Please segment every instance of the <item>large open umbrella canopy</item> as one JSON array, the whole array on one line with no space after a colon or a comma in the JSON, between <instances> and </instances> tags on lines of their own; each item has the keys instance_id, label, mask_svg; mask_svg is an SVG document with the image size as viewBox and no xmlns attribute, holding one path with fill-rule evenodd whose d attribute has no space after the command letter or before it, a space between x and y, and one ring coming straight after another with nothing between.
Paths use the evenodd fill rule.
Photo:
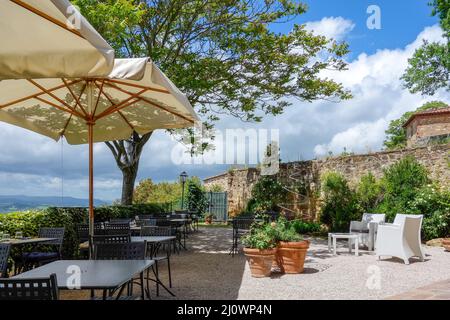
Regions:
<instances>
[{"instance_id":1,"label":"large open umbrella canopy","mask_svg":"<svg viewBox=\"0 0 450 320\"><path fill-rule=\"evenodd\" d=\"M68 0L0 0L0 80L5 79L41 78L68 77L107 76L112 70L114 58L114 51L108 44L76 9L72 6Z\"/></svg>"},{"instance_id":2,"label":"large open umbrella canopy","mask_svg":"<svg viewBox=\"0 0 450 320\"><path fill-rule=\"evenodd\" d=\"M98 64L94 62L95 50L90 64L86 65L83 71L72 68L71 64L79 63L79 59L68 50L61 47L60 56L50 49L47 54L43 49L39 54L39 45L35 49L21 56L25 66L16 61L16 66L8 61L9 55L4 55L0 48L0 66L9 64L10 71L3 74L3 79L0 83L0 120L41 134L57 140L64 136L70 144L89 144L89 208L90 236L93 235L94 212L93 203L93 143L97 142L129 138L133 132L143 134L158 129L182 128L192 126L197 117L187 98L177 88L148 58L130 59L114 59L112 70L105 76L101 75L108 67L103 50L105 46L91 48L97 49ZM27 0L38 8L40 3L53 3L58 8L67 0L53 0L49 1ZM55 65L33 65L45 60L46 55L53 57ZM11 42L9 36L0 29L0 36ZM17 0L1 0L2 6L5 2L26 3ZM73 32L56 24L62 31L69 33ZM24 10L30 11L29 7L18 6ZM34 53L41 55L40 59L33 57ZM17 43L19 49L26 44ZM14 48L9 48L10 53L14 53Z\"/></svg>"}]
</instances>

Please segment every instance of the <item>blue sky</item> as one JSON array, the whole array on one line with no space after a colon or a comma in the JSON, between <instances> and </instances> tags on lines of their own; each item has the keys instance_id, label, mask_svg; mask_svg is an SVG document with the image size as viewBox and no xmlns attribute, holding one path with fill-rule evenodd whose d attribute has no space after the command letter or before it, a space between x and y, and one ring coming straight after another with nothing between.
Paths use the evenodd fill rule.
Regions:
<instances>
[{"instance_id":1,"label":"blue sky","mask_svg":"<svg viewBox=\"0 0 450 320\"><path fill-rule=\"evenodd\" d=\"M350 45L351 52L350 59L356 57L359 53L364 52L371 54L379 49L390 48L400 48L413 41L425 26L429 26L438 23L438 19L431 15L431 9L427 4L430 0L373 0L369 1L365 0L308 0L302 2L307 3L309 9L305 14L295 19L292 23L304 23L310 21L320 20L324 17L335 17L339 16L351 20L356 25L348 36L347 40ZM366 12L369 5L375 5L379 6L381 10L382 28L379 30L369 30L366 26L366 21L369 16ZM284 28L289 28L289 26L284 26L280 28L281 33Z\"/></svg>"},{"instance_id":2,"label":"blue sky","mask_svg":"<svg viewBox=\"0 0 450 320\"><path fill-rule=\"evenodd\" d=\"M414 96L404 89L399 79L407 65L407 60L424 39L432 41L442 41L441 32L436 18L430 16L431 9L427 5L428 0L376 0L372 1L358 0L307 0L309 11L288 24L273 26L274 30L288 32L294 23L305 23L308 30L349 42L351 52L346 59L349 64L349 70L339 74L326 74L350 89L354 95L354 99L340 103L321 101L310 103L294 101L282 116L266 118L260 124L247 124L228 116L222 118L217 127L221 130L230 129L274 129L279 131L282 161L290 161L320 157L332 152L336 155L345 149L357 153L365 153L379 150L382 146L384 131L390 121L430 100L450 101L448 92L439 92L433 97ZM0 123L0 194L9 195L23 194L32 195L60 195L64 184L64 195L87 198L87 171L88 155L86 146L71 146L59 143L25 130L4 123ZM227 169L227 165L188 164L178 165L170 153L177 144L163 130L154 134L144 150L141 160L138 180L149 177L156 181L177 179L180 172L184 171L202 178L219 173ZM121 175L109 150L102 144L95 144L95 198L110 200L119 198L121 191ZM381 30L370 30L366 27L367 7L372 4L381 7Z\"/></svg>"}]
</instances>

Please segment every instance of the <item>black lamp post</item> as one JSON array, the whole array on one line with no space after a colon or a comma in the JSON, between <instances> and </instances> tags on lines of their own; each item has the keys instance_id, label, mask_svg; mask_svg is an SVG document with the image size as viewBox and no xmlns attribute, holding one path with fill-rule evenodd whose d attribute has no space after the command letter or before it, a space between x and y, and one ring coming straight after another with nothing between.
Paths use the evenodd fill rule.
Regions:
<instances>
[{"instance_id":1,"label":"black lamp post","mask_svg":"<svg viewBox=\"0 0 450 320\"><path fill-rule=\"evenodd\" d=\"M182 195L181 208L183 211L184 207L184 189L185 183L187 179L188 175L184 170L180 175L180 180L182 184Z\"/></svg>"}]
</instances>

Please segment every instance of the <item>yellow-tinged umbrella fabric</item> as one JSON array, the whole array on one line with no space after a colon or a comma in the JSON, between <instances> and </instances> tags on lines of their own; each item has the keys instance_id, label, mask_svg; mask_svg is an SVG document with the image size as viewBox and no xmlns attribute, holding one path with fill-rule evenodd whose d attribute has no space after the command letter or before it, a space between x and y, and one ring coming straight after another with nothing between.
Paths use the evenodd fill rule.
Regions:
<instances>
[{"instance_id":1,"label":"yellow-tinged umbrella fabric","mask_svg":"<svg viewBox=\"0 0 450 320\"><path fill-rule=\"evenodd\" d=\"M0 79L47 78L64 77L68 78L92 76L106 76L111 72L114 61L114 51L107 43L68 0L0 0Z\"/></svg>"}]
</instances>

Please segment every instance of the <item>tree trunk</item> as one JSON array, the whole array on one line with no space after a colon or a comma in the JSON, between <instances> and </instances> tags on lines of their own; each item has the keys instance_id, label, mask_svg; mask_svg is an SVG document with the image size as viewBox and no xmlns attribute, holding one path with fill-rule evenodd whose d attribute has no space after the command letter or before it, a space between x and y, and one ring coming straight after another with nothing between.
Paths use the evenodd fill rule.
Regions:
<instances>
[{"instance_id":1,"label":"tree trunk","mask_svg":"<svg viewBox=\"0 0 450 320\"><path fill-rule=\"evenodd\" d=\"M113 154L117 165L122 172L123 177L121 203L124 205L131 205L133 202L133 196L135 181L138 173L140 157L144 146L148 141L152 134L152 132L150 132L141 136L134 131L132 135L128 140L109 141L105 143Z\"/></svg>"},{"instance_id":2,"label":"tree trunk","mask_svg":"<svg viewBox=\"0 0 450 320\"><path fill-rule=\"evenodd\" d=\"M122 186L121 204L124 205L131 205L133 202L133 195L135 182L137 175L138 165L136 164L134 165L126 168L122 170L123 179Z\"/></svg>"}]
</instances>

